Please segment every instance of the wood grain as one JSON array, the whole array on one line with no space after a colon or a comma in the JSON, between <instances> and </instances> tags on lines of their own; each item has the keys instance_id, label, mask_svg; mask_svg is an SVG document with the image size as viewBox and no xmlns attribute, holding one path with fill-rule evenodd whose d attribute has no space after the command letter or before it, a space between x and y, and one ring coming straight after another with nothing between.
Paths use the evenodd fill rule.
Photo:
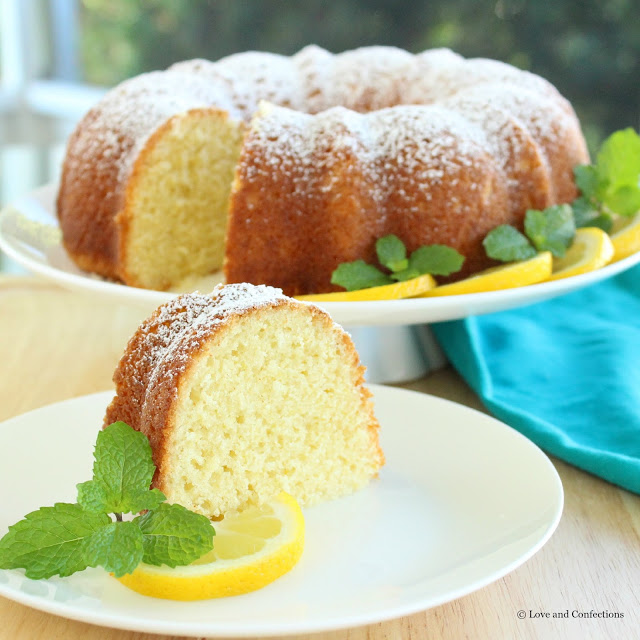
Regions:
<instances>
[{"instance_id":1,"label":"wood grain","mask_svg":"<svg viewBox=\"0 0 640 640\"><path fill-rule=\"evenodd\" d=\"M457 640L466 638L587 639L639 637L640 619L640 498L557 460L553 460L565 487L565 507L562 520L552 539L528 562L504 578L466 597L422 613L376 625L324 634L295 636L298 640L376 640L406 639ZM2 365L2 383L0 387L0 420L57 401L111 388L111 375L131 333L149 310L122 306L97 298L66 291L36 278L0 276L0 361ZM93 640L167 640L174 637L114 630L63 619L0 598L0 640L47 640L54 638ZM481 402L449 367L426 378L399 386L443 397L482 410ZM621 612L625 618L576 618L574 612L593 612ZM530 612L562 613L568 611L569 618L530 619ZM524 620L516 617L519 610L527 612Z\"/></svg>"}]
</instances>

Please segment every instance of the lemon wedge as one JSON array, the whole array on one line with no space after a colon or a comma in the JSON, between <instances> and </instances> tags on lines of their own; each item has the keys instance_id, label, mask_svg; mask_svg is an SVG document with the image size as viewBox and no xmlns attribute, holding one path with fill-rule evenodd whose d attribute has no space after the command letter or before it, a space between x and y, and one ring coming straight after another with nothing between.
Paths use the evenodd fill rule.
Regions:
<instances>
[{"instance_id":1,"label":"lemon wedge","mask_svg":"<svg viewBox=\"0 0 640 640\"><path fill-rule=\"evenodd\" d=\"M435 287L437 283L431 275L425 274L409 280L380 286L352 291L347 291L295 296L298 300L323 302L324 301L364 301L389 300L416 297Z\"/></svg>"},{"instance_id":2,"label":"lemon wedge","mask_svg":"<svg viewBox=\"0 0 640 640\"><path fill-rule=\"evenodd\" d=\"M483 270L468 278L452 283L439 286L425 293L420 297L442 296L493 291L524 286L540 282L550 278L552 267L552 256L550 252L546 251L537 254L532 258L523 261L513 262Z\"/></svg>"},{"instance_id":3,"label":"lemon wedge","mask_svg":"<svg viewBox=\"0 0 640 640\"><path fill-rule=\"evenodd\" d=\"M607 233L597 227L585 227L577 230L573 242L562 258L553 258L553 270L549 280L555 280L582 274L600 268L610 262L614 254L614 247Z\"/></svg>"},{"instance_id":4,"label":"lemon wedge","mask_svg":"<svg viewBox=\"0 0 640 640\"><path fill-rule=\"evenodd\" d=\"M613 244L614 250L612 261L617 261L627 257L640 250L640 211L634 216L628 217L618 216L615 221L609 235Z\"/></svg>"},{"instance_id":5,"label":"lemon wedge","mask_svg":"<svg viewBox=\"0 0 640 640\"><path fill-rule=\"evenodd\" d=\"M301 557L304 545L304 517L298 504L292 496L283 492L277 497L260 507L251 507L245 510L226 514L223 520L215 523L214 549L191 565L180 567L154 566L141 563L134 572L117 579L124 585L141 594L166 599L190 601L237 595L246 593L262 588L291 570Z\"/></svg>"}]
</instances>

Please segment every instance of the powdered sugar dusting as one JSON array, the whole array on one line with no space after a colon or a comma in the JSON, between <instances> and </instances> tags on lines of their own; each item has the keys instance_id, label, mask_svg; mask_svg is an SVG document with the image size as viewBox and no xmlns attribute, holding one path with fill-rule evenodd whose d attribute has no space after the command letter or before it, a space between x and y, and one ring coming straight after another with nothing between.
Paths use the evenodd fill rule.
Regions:
<instances>
[{"instance_id":1,"label":"powdered sugar dusting","mask_svg":"<svg viewBox=\"0 0 640 640\"><path fill-rule=\"evenodd\" d=\"M72 157L80 165L78 171L89 161L95 163L97 172L109 170L116 162L119 180L126 180L133 162L151 134L169 118L192 109L207 108L215 105L232 113L237 113L223 87L209 82L203 77L197 75L167 71L146 73L124 82L107 94L100 103L89 112L77 129L73 138Z\"/></svg>"},{"instance_id":2,"label":"powdered sugar dusting","mask_svg":"<svg viewBox=\"0 0 640 640\"><path fill-rule=\"evenodd\" d=\"M340 105L359 112L366 112L405 103L406 82L415 66L415 57L406 51L393 47L371 46L343 52L332 57L324 85L318 88L325 98L325 109Z\"/></svg>"},{"instance_id":3,"label":"powdered sugar dusting","mask_svg":"<svg viewBox=\"0 0 640 640\"><path fill-rule=\"evenodd\" d=\"M219 285L208 295L196 293L179 296L158 308L157 312L139 329L148 336L141 344L139 358L146 360L145 369L148 375L144 383L148 392L156 383L159 375L174 380L186 367L193 351L202 343L215 327L226 322L231 315L242 314L257 308L276 305L287 299L280 290L264 285L243 284ZM168 362L172 363L170 367L162 366Z\"/></svg>"},{"instance_id":4,"label":"powdered sugar dusting","mask_svg":"<svg viewBox=\"0 0 640 640\"><path fill-rule=\"evenodd\" d=\"M242 313L248 310L276 304L281 301L288 299L280 289L264 285L254 285L247 283L236 283L238 284L220 285L214 288L210 295L216 305L212 308L222 320L232 314Z\"/></svg>"},{"instance_id":5,"label":"powdered sugar dusting","mask_svg":"<svg viewBox=\"0 0 640 640\"><path fill-rule=\"evenodd\" d=\"M326 163L336 163L352 154L357 154L358 162L357 171L363 173L370 184L372 199L381 201L394 187L395 178L400 172L415 188L422 189L431 184L474 164L492 162L486 151L490 147L483 129L460 115L436 106L401 106L360 114L338 106L313 116L263 103L245 143L245 155L250 158L254 151L260 159L259 163L251 163L243 167L245 180L253 180L260 174L267 175L276 169L279 174L294 177L292 189L299 189L302 196L311 197L314 191L309 186ZM348 162L345 171L352 170Z\"/></svg>"},{"instance_id":6,"label":"powdered sugar dusting","mask_svg":"<svg viewBox=\"0 0 640 640\"><path fill-rule=\"evenodd\" d=\"M232 55L215 62L200 60L177 63L170 68L172 71L196 75L221 88L224 92L228 101L232 104L238 116L248 123L254 113L260 100L264 99L284 106L304 110L305 106L296 69L291 58L271 53L250 51Z\"/></svg>"},{"instance_id":7,"label":"powdered sugar dusting","mask_svg":"<svg viewBox=\"0 0 640 640\"><path fill-rule=\"evenodd\" d=\"M310 45L291 57L252 51L232 55L215 62L192 60L175 64L166 71L143 74L123 83L107 94L76 131L68 163L75 163L77 173L89 161L108 171L115 161L118 167L118 181L126 180L132 164L148 138L161 124L174 115L195 108L217 107L227 111L232 118L250 122L261 99L302 112L313 113L339 106L363 112L406 104L434 104L475 86L499 83L513 89L541 94L554 99L569 116L572 109L548 81L498 61L479 59L466 60L446 49L431 50L415 55L394 47L365 47L334 55L319 47ZM554 127L541 118L536 118L532 125L539 126L539 138L553 138ZM510 105L520 114L530 103L528 98L516 106L513 90ZM398 116L391 125L397 128L404 119ZM424 117L419 124L426 126L430 118Z\"/></svg>"}]
</instances>

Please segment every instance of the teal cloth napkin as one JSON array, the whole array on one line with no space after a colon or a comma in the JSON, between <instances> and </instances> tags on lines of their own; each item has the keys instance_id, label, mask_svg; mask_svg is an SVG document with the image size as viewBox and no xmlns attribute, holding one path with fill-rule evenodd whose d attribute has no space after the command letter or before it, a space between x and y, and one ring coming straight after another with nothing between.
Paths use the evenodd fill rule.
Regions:
<instances>
[{"instance_id":1,"label":"teal cloth napkin","mask_svg":"<svg viewBox=\"0 0 640 640\"><path fill-rule=\"evenodd\" d=\"M487 408L498 418L519 431L547 452L580 468L636 493L640 493L640 265L609 280L552 300L513 310L431 325L436 337L452 364L477 393Z\"/></svg>"}]
</instances>

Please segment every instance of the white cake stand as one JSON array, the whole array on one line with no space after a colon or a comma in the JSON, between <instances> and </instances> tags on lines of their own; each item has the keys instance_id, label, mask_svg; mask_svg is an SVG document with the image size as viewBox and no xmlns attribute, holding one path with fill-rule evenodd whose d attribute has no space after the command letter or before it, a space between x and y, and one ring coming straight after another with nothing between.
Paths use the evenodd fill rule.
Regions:
<instances>
[{"instance_id":1,"label":"white cake stand","mask_svg":"<svg viewBox=\"0 0 640 640\"><path fill-rule=\"evenodd\" d=\"M446 361L429 328L429 324L515 308L553 298L609 278L640 262L640 251L633 255L598 270L570 278L502 291L430 298L364 302L327 302L318 304L351 333L362 360L367 367L367 377L370 382L387 383L412 380L444 365ZM11 203L0 214L0 248L12 259L30 271L71 289L141 308L141 320L160 304L176 296L179 292L160 292L135 288L105 280L82 271L70 260L61 244L61 235L55 213L56 184L48 184ZM214 283L210 278L190 283L189 290L210 291Z\"/></svg>"}]
</instances>

